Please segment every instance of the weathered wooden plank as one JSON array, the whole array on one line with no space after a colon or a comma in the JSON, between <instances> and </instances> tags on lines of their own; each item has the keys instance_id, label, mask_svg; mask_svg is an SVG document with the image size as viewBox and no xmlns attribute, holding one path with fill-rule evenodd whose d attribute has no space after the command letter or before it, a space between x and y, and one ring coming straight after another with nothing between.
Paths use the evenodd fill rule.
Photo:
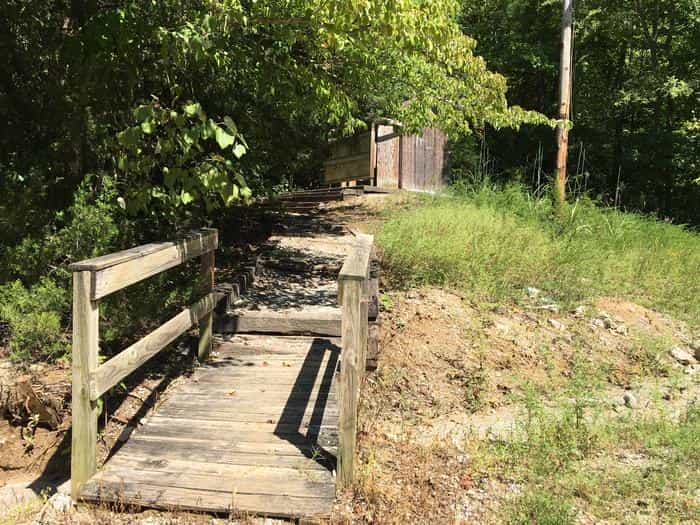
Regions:
<instances>
[{"instance_id":1,"label":"weathered wooden plank","mask_svg":"<svg viewBox=\"0 0 700 525\"><path fill-rule=\"evenodd\" d=\"M337 443L325 442L313 443L307 440L293 443L281 438L277 441L262 442L242 439L235 439L215 440L205 436L197 436L177 437L162 435L148 435L139 433L132 436L129 441L157 441L168 447L167 443L179 444L183 446L188 446L192 449L197 448L205 448L228 447L232 452L247 453L256 453L272 455L288 455L297 456L308 453L315 454L322 450L335 454Z\"/></svg>"},{"instance_id":2,"label":"weathered wooden plank","mask_svg":"<svg viewBox=\"0 0 700 525\"><path fill-rule=\"evenodd\" d=\"M400 136L394 132L393 126L377 125L376 150L376 184L378 187L395 189L399 188L400 141Z\"/></svg>"},{"instance_id":3,"label":"weathered wooden plank","mask_svg":"<svg viewBox=\"0 0 700 525\"><path fill-rule=\"evenodd\" d=\"M223 464L207 464L196 461L188 461L189 465L181 463L168 467L172 463L165 460L143 460L136 465L121 462L115 457L114 462L94 476L91 481L129 482L194 489L234 492L238 494L275 494L289 496L323 498L333 497L335 491L330 472L268 467L242 466ZM143 466L148 463L153 466Z\"/></svg>"},{"instance_id":4,"label":"weathered wooden plank","mask_svg":"<svg viewBox=\"0 0 700 525\"><path fill-rule=\"evenodd\" d=\"M362 280L366 279L368 274L371 251L373 240L373 236L364 234L358 234L357 238L357 242L345 261L338 277L339 281L348 280ZM339 288L339 301L341 298L342 288Z\"/></svg>"},{"instance_id":5,"label":"weathered wooden plank","mask_svg":"<svg viewBox=\"0 0 700 525\"><path fill-rule=\"evenodd\" d=\"M320 469L301 469L272 465L242 465L223 462L212 462L202 461L198 456L194 460L190 457L172 458L142 456L142 455L126 452L114 457L103 471L108 474L120 471L127 471L131 469L174 474L191 474L197 476L215 476L225 480L230 479L242 482L242 488L258 488L252 486L264 483L268 489L271 482L304 482L332 484L332 475L328 470Z\"/></svg>"},{"instance_id":6,"label":"weathered wooden plank","mask_svg":"<svg viewBox=\"0 0 700 525\"><path fill-rule=\"evenodd\" d=\"M367 132L339 140L332 144L330 157L324 164L324 184L331 184L345 181L371 179L373 175L372 157L371 152L373 141L373 136L371 132Z\"/></svg>"},{"instance_id":7,"label":"weathered wooden plank","mask_svg":"<svg viewBox=\"0 0 700 525\"><path fill-rule=\"evenodd\" d=\"M252 435L256 433L266 433L281 437L289 435L300 434L306 435L309 431L319 432L324 427L319 423L304 423L287 419L283 422L276 420L269 420L262 422L241 421L231 420L223 421L204 418L196 418L198 431L206 431L208 436L210 431L219 432ZM161 426L166 426L170 428L176 428L191 427L193 419L186 417L176 417L160 414L151 416L148 420L148 427L153 428Z\"/></svg>"},{"instance_id":8,"label":"weathered wooden plank","mask_svg":"<svg viewBox=\"0 0 700 525\"><path fill-rule=\"evenodd\" d=\"M215 422L197 421L198 429L206 429L206 438L214 440L229 440L232 444L240 441L275 444L286 441L313 443L305 439L305 434L309 429L316 433L320 431L320 428L311 427L307 430L290 428L293 425L286 425L278 431L272 432L267 424L232 422L226 426L220 422ZM193 427L192 422L186 419L182 420L173 418L154 418L149 419L148 423L137 430L139 436L149 436L161 438L179 438L190 439L196 431ZM261 428L261 430L241 430L237 433L236 429L242 429L247 426ZM338 432L334 428L332 432L324 432L327 436L332 437Z\"/></svg>"},{"instance_id":9,"label":"weathered wooden plank","mask_svg":"<svg viewBox=\"0 0 700 525\"><path fill-rule=\"evenodd\" d=\"M128 254L121 252L94 259L76 263L71 268L83 271L91 270L92 274L92 299L97 300L121 289L176 266L190 259L216 249L218 245L218 231L206 229L201 233L194 234L181 241L164 243L127 250Z\"/></svg>"},{"instance_id":10,"label":"weathered wooden plank","mask_svg":"<svg viewBox=\"0 0 700 525\"><path fill-rule=\"evenodd\" d=\"M189 467L179 471L172 469L166 471L156 467L152 468L123 466L110 466L96 475L93 480L98 483L101 481L123 483L151 484L162 487L173 487L206 490L213 492L223 491L236 494L257 494L291 496L313 498L331 498L334 494L334 487L330 480L317 481L313 478L330 478L330 474L316 471L295 471L291 469L276 469L267 467L245 467L250 471L244 475L240 472L233 471L234 466L222 464L210 464L213 468L204 471L200 462L191 461ZM277 474L270 474L276 470L280 470Z\"/></svg>"},{"instance_id":11,"label":"weathered wooden plank","mask_svg":"<svg viewBox=\"0 0 700 525\"><path fill-rule=\"evenodd\" d=\"M213 491L127 482L122 482L104 480L100 483L92 483L83 490L82 498L89 501L98 501L122 504L126 502L130 505L168 510L177 509L219 513L252 513L275 517L290 518L305 517L309 518L329 516L333 503L333 498L296 497L273 495L261 495L233 494L227 491Z\"/></svg>"},{"instance_id":12,"label":"weathered wooden plank","mask_svg":"<svg viewBox=\"0 0 700 525\"><path fill-rule=\"evenodd\" d=\"M368 329L367 351L366 370L376 370L378 365L379 353L379 338L380 324L376 322L370 322Z\"/></svg>"},{"instance_id":13,"label":"weathered wooden plank","mask_svg":"<svg viewBox=\"0 0 700 525\"><path fill-rule=\"evenodd\" d=\"M188 405L180 404L176 406L169 406L159 409L157 413L158 417L166 417L186 419L193 421L205 420L212 421L221 421L283 424L294 423L300 425L312 425L318 417L316 404L312 403L300 408L294 407L280 406L273 410L265 408L252 407L245 411L234 409L229 406L213 406L207 402L194 402ZM339 412L336 403L323 407L323 425L327 426L337 424Z\"/></svg>"},{"instance_id":14,"label":"weathered wooden plank","mask_svg":"<svg viewBox=\"0 0 700 525\"><path fill-rule=\"evenodd\" d=\"M207 446L198 448L197 460L212 463L220 463L244 466L262 466L292 468L298 470L316 470L327 471L333 467L332 461L324 458L320 455L313 459L304 455L297 449L298 454L292 455L267 454L260 452L252 451L248 452L231 450L229 446ZM155 458L169 460L179 460L190 457L192 450L192 444L170 440L162 441L155 439L131 440L119 452L118 456Z\"/></svg>"},{"instance_id":15,"label":"weathered wooden plank","mask_svg":"<svg viewBox=\"0 0 700 525\"><path fill-rule=\"evenodd\" d=\"M361 338L362 330L361 326L362 322L360 304L363 292L363 280L352 279L339 281L343 315L342 324L342 340L341 363L339 383L340 405L339 440L337 461L338 465L338 474L337 481L340 488L349 488L353 482L355 455L359 378L358 361L360 357L362 343ZM369 259L369 251L367 251L367 263ZM360 269L353 269L355 273Z\"/></svg>"},{"instance_id":16,"label":"weathered wooden plank","mask_svg":"<svg viewBox=\"0 0 700 525\"><path fill-rule=\"evenodd\" d=\"M73 498L77 499L81 486L96 472L96 452L98 407L91 399L90 390L90 376L97 367L99 347L99 308L97 302L91 300L91 273L87 271L73 273L73 337L72 360L72 436L71 469L71 493Z\"/></svg>"},{"instance_id":17,"label":"weathered wooden plank","mask_svg":"<svg viewBox=\"0 0 700 525\"><path fill-rule=\"evenodd\" d=\"M340 313L338 309L332 308L318 308L311 311L307 310L249 310L237 309L231 312L217 322L217 331L224 333L247 333L245 332L288 334L315 334L325 336L340 336Z\"/></svg>"},{"instance_id":18,"label":"weathered wooden plank","mask_svg":"<svg viewBox=\"0 0 700 525\"><path fill-rule=\"evenodd\" d=\"M97 399L108 390L139 367L189 329L205 314L212 311L219 296L214 293L210 293L192 306L184 310L149 334L97 368L90 383L90 395L93 400Z\"/></svg>"},{"instance_id":19,"label":"weathered wooden plank","mask_svg":"<svg viewBox=\"0 0 700 525\"><path fill-rule=\"evenodd\" d=\"M213 308L198 317L199 332L198 349L197 356L200 363L206 362L211 352L213 342L212 338L213 326ZM201 255L200 273L201 285L200 294L206 297L212 293L214 283L215 261L215 252L212 250Z\"/></svg>"},{"instance_id":20,"label":"weathered wooden plank","mask_svg":"<svg viewBox=\"0 0 700 525\"><path fill-rule=\"evenodd\" d=\"M238 334L225 341L221 342L217 347L217 352L222 355L233 355L238 352L258 353L260 351L276 354L280 352L304 355L309 352L325 350L329 348L340 350L340 337L293 335L278 336L267 334Z\"/></svg>"}]
</instances>

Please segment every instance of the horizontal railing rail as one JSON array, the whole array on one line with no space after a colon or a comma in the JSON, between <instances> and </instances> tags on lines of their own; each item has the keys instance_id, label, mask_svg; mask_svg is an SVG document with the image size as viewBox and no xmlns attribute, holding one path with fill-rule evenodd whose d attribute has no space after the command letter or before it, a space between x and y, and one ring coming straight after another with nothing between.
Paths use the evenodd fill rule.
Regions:
<instances>
[{"instance_id":1,"label":"horizontal railing rail","mask_svg":"<svg viewBox=\"0 0 700 525\"><path fill-rule=\"evenodd\" d=\"M338 276L338 297L341 309L341 346L339 388L340 409L339 414L339 440L337 456L337 484L339 489L349 488L354 480L354 472L356 448L357 414L360 387L366 367L368 331L368 299L370 275L370 262L372 253L373 239L371 235L358 234Z\"/></svg>"},{"instance_id":2,"label":"horizontal railing rail","mask_svg":"<svg viewBox=\"0 0 700 525\"><path fill-rule=\"evenodd\" d=\"M185 332L194 326L199 325L198 358L203 362L211 350L212 340L212 314L217 302L224 295L213 292L215 252L218 246L218 232L214 229L201 229L176 242L154 243L72 264L70 268L73 273L72 423L71 476L71 495L77 501L81 487L96 471L96 457L98 402L100 397ZM108 295L190 260L201 256L200 274L202 298L141 339L99 366L99 301Z\"/></svg>"}]
</instances>

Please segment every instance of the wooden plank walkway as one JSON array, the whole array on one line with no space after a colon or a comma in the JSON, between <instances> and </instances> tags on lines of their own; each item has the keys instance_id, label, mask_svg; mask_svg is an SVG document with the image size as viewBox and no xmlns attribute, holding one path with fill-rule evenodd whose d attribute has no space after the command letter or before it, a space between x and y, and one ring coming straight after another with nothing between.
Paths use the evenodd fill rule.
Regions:
<instances>
[{"instance_id":1,"label":"wooden plank walkway","mask_svg":"<svg viewBox=\"0 0 700 525\"><path fill-rule=\"evenodd\" d=\"M207 352L198 352L205 364L172 386L159 405L95 474L94 463L86 463L84 477L73 485L81 500L115 504L120 508L139 507L289 518L329 518L337 489L347 487L352 480L357 394L366 361L368 306L361 298L368 281L354 280L341 309L338 284L348 260L359 261L365 280L369 275L367 240L345 229L311 217L287 217L279 226L283 233L272 237L261 247L252 282L246 280L245 293L239 296L232 284L221 283L221 288L207 296L209 302L223 300L224 312L217 309L212 329L220 334L208 359ZM128 349L117 358L127 363L119 369L135 369L168 343L153 345L145 337L147 350L133 358ZM341 317L349 319L342 331L344 376L340 376ZM208 345L210 332L200 332L200 347ZM85 425L86 441L92 443L92 426ZM187 316L186 330L202 316ZM79 461L83 456L94 462L94 452L74 455ZM91 399L102 394L97 383ZM213 254L208 263L201 268L212 269ZM342 389L346 398L341 407L339 396ZM88 379L97 376L86 367ZM97 419L82 418L93 426ZM84 381L92 388L93 379Z\"/></svg>"},{"instance_id":2,"label":"wooden plank walkway","mask_svg":"<svg viewBox=\"0 0 700 525\"><path fill-rule=\"evenodd\" d=\"M313 517L330 515L335 493L334 465L337 442L338 412L336 373L340 350L338 338L253 335L237 335L219 346L206 366L197 369L193 377L179 385L150 418L82 489L82 499L159 508L290 517Z\"/></svg>"}]
</instances>

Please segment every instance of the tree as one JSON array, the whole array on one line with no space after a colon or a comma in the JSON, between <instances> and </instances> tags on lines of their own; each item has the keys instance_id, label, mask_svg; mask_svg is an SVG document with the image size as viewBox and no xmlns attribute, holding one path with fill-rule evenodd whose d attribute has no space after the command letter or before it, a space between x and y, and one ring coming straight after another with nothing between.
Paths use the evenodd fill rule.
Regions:
<instances>
[{"instance_id":1,"label":"tree","mask_svg":"<svg viewBox=\"0 0 700 525\"><path fill-rule=\"evenodd\" d=\"M585 152L585 170L579 165L579 174L602 199L612 203L620 173L623 206L675 217L678 221L700 222L700 187L694 182L700 175L696 154L699 138L697 121L699 84L697 43L700 39L700 3L696 0L626 0L612 3L599 0L578 0L576 10L576 45L572 107L576 141L569 168L573 172L582 147ZM490 68L503 74L510 85L509 100L551 115L555 114L559 36L560 2L547 0L487 0L481 3L465 0L460 18L461 27L477 41L476 52L485 58ZM528 127L518 135L505 131L489 134L491 145L504 172L524 171L524 166L530 164L541 142L546 159L553 159L555 154L545 130Z\"/></svg>"}]
</instances>

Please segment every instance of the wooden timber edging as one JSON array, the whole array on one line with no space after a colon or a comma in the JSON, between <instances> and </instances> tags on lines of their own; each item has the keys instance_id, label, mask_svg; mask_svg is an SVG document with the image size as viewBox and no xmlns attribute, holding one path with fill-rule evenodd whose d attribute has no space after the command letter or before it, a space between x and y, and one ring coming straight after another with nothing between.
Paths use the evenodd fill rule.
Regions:
<instances>
[{"instance_id":1,"label":"wooden timber edging","mask_svg":"<svg viewBox=\"0 0 700 525\"><path fill-rule=\"evenodd\" d=\"M176 242L151 244L72 264L70 268L73 272L72 422L71 473L71 494L74 500L79 499L81 486L96 473L97 465L97 434L98 400L106 391L132 372L194 325L199 325L200 333L198 355L201 362L206 358L212 346L212 313L220 294L213 293L214 263L214 252L218 246L218 231L214 229L201 229ZM197 256L201 256L202 299L103 364L99 365L99 300L107 295L171 268Z\"/></svg>"},{"instance_id":2,"label":"wooden timber edging","mask_svg":"<svg viewBox=\"0 0 700 525\"><path fill-rule=\"evenodd\" d=\"M366 366L368 333L368 302L367 298L373 237L369 235L359 234L357 238L358 242L347 257L338 277L338 297L341 307L341 348L339 389L340 405L339 428L339 440L337 458L337 485L340 490L351 487L354 481L356 452L357 420L360 387Z\"/></svg>"}]
</instances>

